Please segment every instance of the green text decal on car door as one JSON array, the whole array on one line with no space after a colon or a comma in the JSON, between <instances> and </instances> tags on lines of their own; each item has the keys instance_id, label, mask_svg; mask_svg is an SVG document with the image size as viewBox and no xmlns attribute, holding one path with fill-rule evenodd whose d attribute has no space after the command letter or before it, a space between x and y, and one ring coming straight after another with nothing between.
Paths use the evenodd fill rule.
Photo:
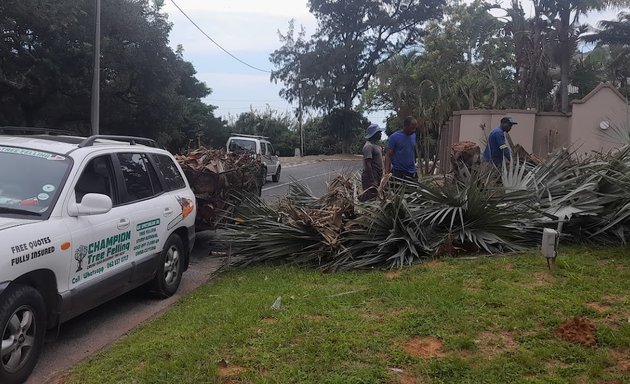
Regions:
<instances>
[{"instance_id":1,"label":"green text decal on car door","mask_svg":"<svg viewBox=\"0 0 630 384\"><path fill-rule=\"evenodd\" d=\"M130 249L131 231L125 231L91 243L87 245L81 245L75 249L74 259L77 263L72 282L77 283L82 280L86 280L93 276L98 275L127 261L129 256L128 253Z\"/></svg>"},{"instance_id":2,"label":"green text decal on car door","mask_svg":"<svg viewBox=\"0 0 630 384\"><path fill-rule=\"evenodd\" d=\"M142 223L137 224L136 229L137 235L135 243L134 250L136 256L140 256L148 252L154 251L158 249L159 240L159 236L157 232L157 228L160 224L160 218L156 218Z\"/></svg>"}]
</instances>

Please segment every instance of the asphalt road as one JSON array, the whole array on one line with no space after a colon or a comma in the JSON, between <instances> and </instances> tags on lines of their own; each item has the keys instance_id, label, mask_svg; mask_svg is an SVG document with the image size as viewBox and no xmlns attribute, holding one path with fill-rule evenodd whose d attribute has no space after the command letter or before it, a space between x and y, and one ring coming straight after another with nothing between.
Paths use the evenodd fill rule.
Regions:
<instances>
[{"instance_id":1,"label":"asphalt road","mask_svg":"<svg viewBox=\"0 0 630 384\"><path fill-rule=\"evenodd\" d=\"M63 383L64 372L81 361L97 353L125 336L137 326L161 314L172 304L186 294L211 279L225 263L221 253L211 253L213 242L217 242L220 232L205 231L198 234L189 269L184 275L178 292L170 298L163 300L153 299L141 290L135 290L90 311L62 325L59 337L46 343L36 368L26 383L31 384L49 383L56 384ZM314 163L284 167L279 183L268 182L263 188L263 198L267 201L273 201L286 195L291 181L298 181L308 186L316 196L321 196L326 191L326 184L336 173L357 171L361 166L360 160L337 160L333 161L319 161Z\"/></svg>"},{"instance_id":2,"label":"asphalt road","mask_svg":"<svg viewBox=\"0 0 630 384\"><path fill-rule=\"evenodd\" d=\"M327 182L338 173L351 173L361 169L361 159L356 160L344 160L322 161L301 165L284 167L282 170L280 181L277 183L267 181L263 188L262 196L265 201L273 201L285 196L289 190L289 186L292 182L297 181L309 187L315 196L322 196L326 190Z\"/></svg>"}]
</instances>

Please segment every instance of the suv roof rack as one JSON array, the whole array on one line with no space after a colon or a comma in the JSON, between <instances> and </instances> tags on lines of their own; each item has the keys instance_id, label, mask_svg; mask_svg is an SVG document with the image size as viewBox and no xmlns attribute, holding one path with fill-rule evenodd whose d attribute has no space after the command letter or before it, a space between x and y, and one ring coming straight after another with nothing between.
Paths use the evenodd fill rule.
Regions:
<instances>
[{"instance_id":1,"label":"suv roof rack","mask_svg":"<svg viewBox=\"0 0 630 384\"><path fill-rule=\"evenodd\" d=\"M243 134L235 133L231 135L233 136L244 137L254 138L263 139L268 139L268 137L266 136L255 135Z\"/></svg>"},{"instance_id":2,"label":"suv roof rack","mask_svg":"<svg viewBox=\"0 0 630 384\"><path fill-rule=\"evenodd\" d=\"M51 128L37 127L28 127L8 126L0 127L0 134L11 135L43 135L41 134L50 135L67 135L69 136L74 134L73 132L65 130Z\"/></svg>"},{"instance_id":3,"label":"suv roof rack","mask_svg":"<svg viewBox=\"0 0 630 384\"><path fill-rule=\"evenodd\" d=\"M157 143L152 139L144 138L129 136L105 135L92 135L81 142L78 146L80 148L84 147L93 146L97 140L102 140L100 139L117 141L126 142L132 145L141 144L147 146L154 147L158 147Z\"/></svg>"}]
</instances>

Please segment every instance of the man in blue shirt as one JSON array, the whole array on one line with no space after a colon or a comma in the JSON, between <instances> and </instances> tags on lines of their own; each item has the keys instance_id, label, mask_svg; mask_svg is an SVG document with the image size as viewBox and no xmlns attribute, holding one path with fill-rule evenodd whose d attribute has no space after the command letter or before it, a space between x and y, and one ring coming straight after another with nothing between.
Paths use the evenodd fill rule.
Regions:
<instances>
[{"instance_id":1,"label":"man in blue shirt","mask_svg":"<svg viewBox=\"0 0 630 384\"><path fill-rule=\"evenodd\" d=\"M488 162L491 162L498 167L501 167L504 158L509 161L510 157L509 147L505 138L505 133L510 132L512 126L518 124L510 117L503 117L500 122L500 126L492 130L488 138L488 142L483 154L483 159Z\"/></svg>"},{"instance_id":2,"label":"man in blue shirt","mask_svg":"<svg viewBox=\"0 0 630 384\"><path fill-rule=\"evenodd\" d=\"M403 129L395 132L389 137L386 151L385 166L385 173L391 173L394 177L406 180L417 181L417 172L415 163L416 159L416 131L418 124L417 120L410 116L403 121Z\"/></svg>"}]
</instances>

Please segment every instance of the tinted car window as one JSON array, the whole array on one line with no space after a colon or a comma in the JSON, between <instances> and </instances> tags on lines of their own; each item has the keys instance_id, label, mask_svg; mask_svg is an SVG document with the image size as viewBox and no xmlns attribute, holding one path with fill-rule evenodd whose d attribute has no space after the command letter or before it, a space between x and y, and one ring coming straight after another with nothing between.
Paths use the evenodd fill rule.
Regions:
<instances>
[{"instance_id":1,"label":"tinted car window","mask_svg":"<svg viewBox=\"0 0 630 384\"><path fill-rule=\"evenodd\" d=\"M147 167L147 163L144 155L131 153L119 153L118 158L122 172L128 197L125 201L133 201L148 198L154 195L151 179Z\"/></svg>"},{"instance_id":2,"label":"tinted car window","mask_svg":"<svg viewBox=\"0 0 630 384\"><path fill-rule=\"evenodd\" d=\"M173 160L169 157L164 155L153 155L158 171L161 175L165 183L165 188L170 191L180 189L186 186L185 182L182 176Z\"/></svg>"},{"instance_id":3,"label":"tinted car window","mask_svg":"<svg viewBox=\"0 0 630 384\"><path fill-rule=\"evenodd\" d=\"M84 195L88 193L94 193L107 195L111 198L114 205L118 203L116 196L115 179L111 162L111 158L108 154L107 156L100 156L90 160L82 172L75 186L76 203L80 203Z\"/></svg>"},{"instance_id":4,"label":"tinted car window","mask_svg":"<svg viewBox=\"0 0 630 384\"><path fill-rule=\"evenodd\" d=\"M267 145L268 147L268 151L269 155L274 155L273 147L269 142Z\"/></svg>"},{"instance_id":5,"label":"tinted car window","mask_svg":"<svg viewBox=\"0 0 630 384\"><path fill-rule=\"evenodd\" d=\"M233 152L246 151L256 152L256 142L252 140L242 139L232 139L230 142L229 146L229 150Z\"/></svg>"}]
</instances>

